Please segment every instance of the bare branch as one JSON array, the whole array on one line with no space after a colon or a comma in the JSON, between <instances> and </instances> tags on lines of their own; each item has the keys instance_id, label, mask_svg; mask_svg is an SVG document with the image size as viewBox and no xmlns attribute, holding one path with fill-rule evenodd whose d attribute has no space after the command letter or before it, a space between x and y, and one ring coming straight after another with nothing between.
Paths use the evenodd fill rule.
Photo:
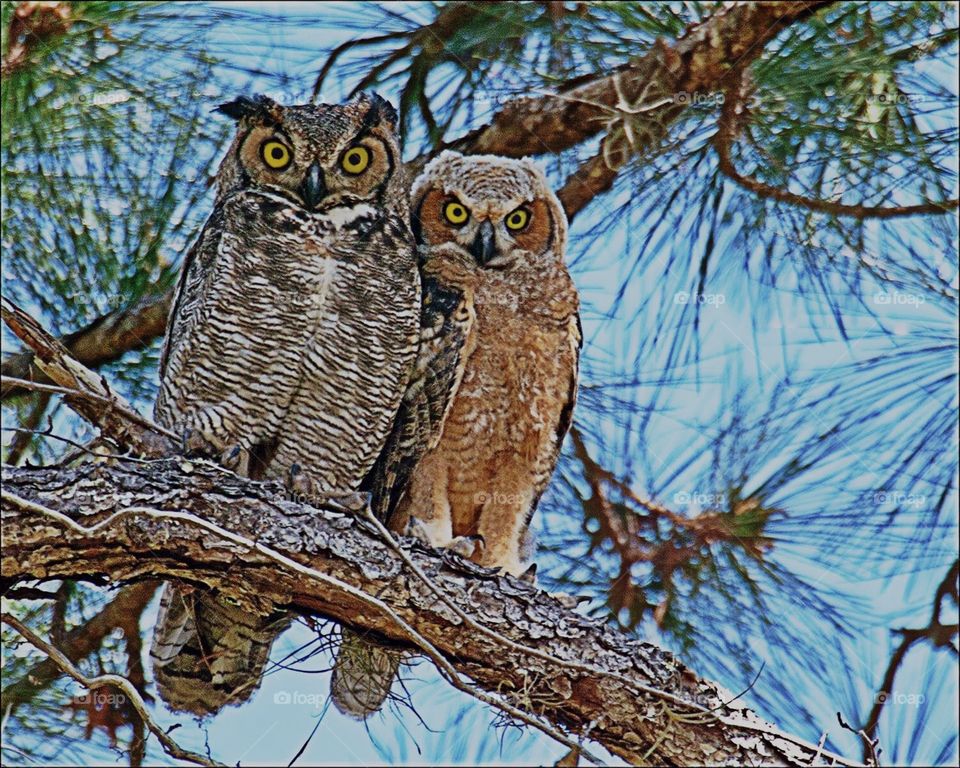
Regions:
<instances>
[{"instance_id":1,"label":"bare branch","mask_svg":"<svg viewBox=\"0 0 960 768\"><path fill-rule=\"evenodd\" d=\"M222 765L203 756L181 748L153 719L141 695L131 683L122 676L110 674L89 678L83 675L66 656L57 649L42 639L11 614L4 612L0 618L39 650L46 654L63 672L90 690L107 686L121 690L149 730L158 740L167 754L174 758L184 760L198 765L213 766Z\"/></svg>"},{"instance_id":2,"label":"bare branch","mask_svg":"<svg viewBox=\"0 0 960 768\"><path fill-rule=\"evenodd\" d=\"M74 359L90 368L97 368L118 359L128 352L146 347L156 338L163 335L174 294L172 289L160 295L143 298L130 307L107 314L79 330L62 337L60 341ZM50 379L34 363L34 354L29 350L6 357L0 369L3 376L18 379L28 379L42 383L50 383ZM24 394L25 390L12 385L5 385L0 388L0 396L4 402L10 398Z\"/></svg>"},{"instance_id":3,"label":"bare branch","mask_svg":"<svg viewBox=\"0 0 960 768\"><path fill-rule=\"evenodd\" d=\"M139 616L156 591L156 583L142 582L122 589L100 612L80 626L73 628L57 645L59 649L71 662L76 663L98 649L106 637L117 627L121 626L133 616ZM6 685L0 695L3 712L29 701L40 691L60 676L61 670L50 658L32 667L22 678Z\"/></svg>"},{"instance_id":4,"label":"bare branch","mask_svg":"<svg viewBox=\"0 0 960 768\"><path fill-rule=\"evenodd\" d=\"M958 575L960 575L960 560L956 560L938 587L934 598L931 620L927 627L912 629L901 629L896 632L904 638L892 655L884 675L881 685L866 723L860 732L863 736L864 744L864 761L873 754L873 738L885 704L893 691L895 677L907 653L915 642L928 639L935 647L946 647L958 634L958 624L943 625L939 620L943 601L949 595L956 605L958 601Z\"/></svg>"},{"instance_id":5,"label":"bare branch","mask_svg":"<svg viewBox=\"0 0 960 768\"><path fill-rule=\"evenodd\" d=\"M7 298L2 297L2 318L11 330L35 352L37 365L56 383L66 396L66 402L80 415L100 429L103 434L139 454L154 456L170 454L176 436L139 415L125 400L111 390L106 382L71 357L65 347L48 333L31 317ZM19 381L18 386L39 391L54 391L50 388Z\"/></svg>"}]
</instances>

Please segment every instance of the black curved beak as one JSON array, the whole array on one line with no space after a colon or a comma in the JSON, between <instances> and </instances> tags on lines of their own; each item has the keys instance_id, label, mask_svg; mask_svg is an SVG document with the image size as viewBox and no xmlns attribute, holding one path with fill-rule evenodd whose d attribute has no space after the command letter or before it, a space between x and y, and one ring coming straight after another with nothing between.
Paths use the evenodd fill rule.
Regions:
<instances>
[{"instance_id":1,"label":"black curved beak","mask_svg":"<svg viewBox=\"0 0 960 768\"><path fill-rule=\"evenodd\" d=\"M476 235L469 249L470 252L480 266L485 266L498 254L496 246L494 228L491 222L489 220L482 222Z\"/></svg>"},{"instance_id":2,"label":"black curved beak","mask_svg":"<svg viewBox=\"0 0 960 768\"><path fill-rule=\"evenodd\" d=\"M327 190L322 169L318 162L314 161L309 167L306 175L300 189L300 193L305 205L309 208L314 208L327 194Z\"/></svg>"}]
</instances>

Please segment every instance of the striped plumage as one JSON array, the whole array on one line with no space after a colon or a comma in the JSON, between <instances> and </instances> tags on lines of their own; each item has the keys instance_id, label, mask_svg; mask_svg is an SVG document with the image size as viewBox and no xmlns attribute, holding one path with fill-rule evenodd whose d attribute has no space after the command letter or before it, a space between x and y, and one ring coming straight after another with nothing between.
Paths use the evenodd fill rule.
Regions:
<instances>
[{"instance_id":1,"label":"striped plumage","mask_svg":"<svg viewBox=\"0 0 960 768\"><path fill-rule=\"evenodd\" d=\"M220 168L215 208L184 265L161 362L161 386L154 413L160 423L185 435L186 448L216 457L248 477L287 480L298 493L338 494L357 490L377 459L393 423L414 363L419 334L420 288L395 135L396 113L382 98L364 95L345 105L281 106L264 97L239 99L220 108L239 122L238 133ZM173 707L203 714L246 699L254 690L276 632L274 615L249 616L241 640L236 633L211 631L214 624L239 610L214 594L194 592L187 601L169 586L151 652L160 695ZM197 685L212 687L216 692L197 696ZM183 661L192 647L194 663Z\"/></svg>"},{"instance_id":2,"label":"striped plumage","mask_svg":"<svg viewBox=\"0 0 960 768\"><path fill-rule=\"evenodd\" d=\"M572 415L576 394L581 337L577 293L564 262L567 231L565 213L540 170L529 161L444 152L426 167L411 193L412 226L420 249L424 290L424 341L394 431L377 466L379 510L392 530L417 534L433 546L471 546L473 536L484 540L471 554L476 562L518 575L525 569L530 519L553 473ZM378 710L386 695L403 652L395 648L368 644L348 632L335 667L332 694L340 710L361 719Z\"/></svg>"}]
</instances>

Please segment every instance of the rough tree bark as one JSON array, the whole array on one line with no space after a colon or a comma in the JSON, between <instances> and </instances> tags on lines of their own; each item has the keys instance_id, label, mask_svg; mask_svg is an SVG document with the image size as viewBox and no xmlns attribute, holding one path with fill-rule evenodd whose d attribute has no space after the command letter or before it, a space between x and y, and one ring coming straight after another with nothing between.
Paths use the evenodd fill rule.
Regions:
<instances>
[{"instance_id":1,"label":"rough tree bark","mask_svg":"<svg viewBox=\"0 0 960 768\"><path fill-rule=\"evenodd\" d=\"M342 589L289 570L261 552L225 539L189 520L162 517L163 513L187 513L267 547L383 601L478 686L577 735L585 735L631 763L777 765L854 764L778 731L738 703L724 703L732 697L656 647L630 638L599 621L585 618L528 584L460 563L409 541L411 558L447 597L500 637L550 653L556 663L523 653L463 624L360 518L288 501L277 485L247 481L206 462L164 459L147 462L101 461L74 468L3 468L2 575L5 586L27 580L70 579L131 582L169 578L220 589L249 604L276 604L306 614L328 616L358 629L374 630L400 643L408 639L394 621ZM102 524L94 533L77 531L39 508L62 513L85 527Z\"/></svg>"}]
</instances>

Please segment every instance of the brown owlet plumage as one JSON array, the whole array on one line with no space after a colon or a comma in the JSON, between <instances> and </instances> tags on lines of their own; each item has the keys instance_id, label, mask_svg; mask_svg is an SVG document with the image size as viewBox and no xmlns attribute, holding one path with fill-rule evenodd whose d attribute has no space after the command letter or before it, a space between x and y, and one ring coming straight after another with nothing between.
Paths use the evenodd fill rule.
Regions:
<instances>
[{"instance_id":1,"label":"brown owlet plumage","mask_svg":"<svg viewBox=\"0 0 960 768\"><path fill-rule=\"evenodd\" d=\"M374 503L393 531L416 534L438 548L483 539L471 555L477 563L518 575L526 568L523 552L531 517L556 465L576 400L580 338L577 291L564 263L567 229L565 213L540 170L529 161L445 152L429 164L413 186L411 197L412 226L420 253L424 303L420 354L392 436L374 472ZM390 685L383 671L393 677L402 656L398 651L367 645L346 631L331 690L338 709L362 718L381 707Z\"/></svg>"}]
</instances>

